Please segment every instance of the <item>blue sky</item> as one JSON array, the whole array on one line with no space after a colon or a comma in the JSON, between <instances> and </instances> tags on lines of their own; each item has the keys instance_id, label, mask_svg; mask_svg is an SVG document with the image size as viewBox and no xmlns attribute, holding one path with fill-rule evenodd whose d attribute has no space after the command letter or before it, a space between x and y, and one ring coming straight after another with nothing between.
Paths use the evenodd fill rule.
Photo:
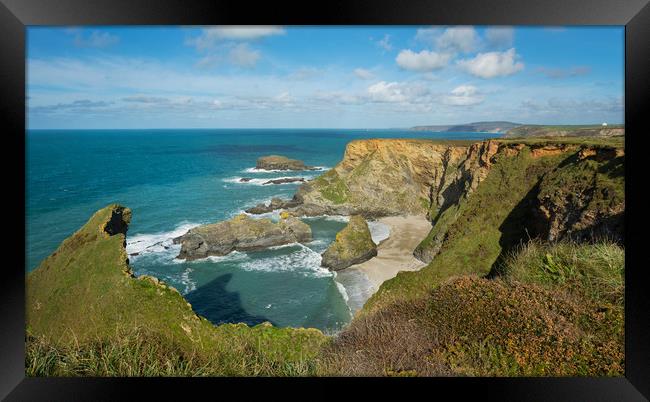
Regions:
<instances>
[{"instance_id":1,"label":"blue sky","mask_svg":"<svg viewBox=\"0 0 650 402\"><path fill-rule=\"evenodd\" d=\"M391 128L430 124L449 124L491 120L506 120L524 123L547 124L623 123L624 116L624 27L500 27L464 26L284 27L87 27L29 27L27 33L27 121L29 128Z\"/></svg>"}]
</instances>

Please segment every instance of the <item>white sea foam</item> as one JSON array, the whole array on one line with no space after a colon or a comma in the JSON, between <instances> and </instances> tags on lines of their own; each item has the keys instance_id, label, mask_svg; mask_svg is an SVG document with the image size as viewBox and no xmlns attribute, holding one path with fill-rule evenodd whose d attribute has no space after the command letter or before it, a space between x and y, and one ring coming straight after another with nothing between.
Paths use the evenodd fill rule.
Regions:
<instances>
[{"instance_id":1,"label":"white sea foam","mask_svg":"<svg viewBox=\"0 0 650 402\"><path fill-rule=\"evenodd\" d=\"M372 239L375 244L379 244L382 241L386 239L390 236L390 227L387 225L378 221L369 221L368 224Z\"/></svg>"},{"instance_id":2,"label":"white sea foam","mask_svg":"<svg viewBox=\"0 0 650 402\"><path fill-rule=\"evenodd\" d=\"M170 250L179 248L179 245L173 245L173 239L184 234L192 228L200 225L199 223L183 222L174 229L170 231L147 234L148 233L141 234L139 233L131 236L127 236L126 250L128 254L132 254L136 253L140 255L151 253L164 253Z\"/></svg>"},{"instance_id":3,"label":"white sea foam","mask_svg":"<svg viewBox=\"0 0 650 402\"><path fill-rule=\"evenodd\" d=\"M245 252L233 251L228 254L223 256L210 256L203 258L192 260L190 261L178 260L182 262L197 263L205 262L207 261L215 263L224 262L235 262L244 261L249 259L248 255Z\"/></svg>"},{"instance_id":4,"label":"white sea foam","mask_svg":"<svg viewBox=\"0 0 650 402\"><path fill-rule=\"evenodd\" d=\"M300 216L301 219L310 220L324 219L325 220L341 222L346 223L348 222L350 218L349 216L339 215L318 215L314 216Z\"/></svg>"},{"instance_id":5,"label":"white sea foam","mask_svg":"<svg viewBox=\"0 0 650 402\"><path fill-rule=\"evenodd\" d=\"M182 293L186 294L194 290L196 290L196 282L194 282L190 277L190 273L193 272L193 269L189 267L181 274L180 278L180 282L185 286L185 288Z\"/></svg>"},{"instance_id":6,"label":"white sea foam","mask_svg":"<svg viewBox=\"0 0 650 402\"><path fill-rule=\"evenodd\" d=\"M303 182L298 181L294 182L277 184L264 184L271 180L288 179L303 179L307 181L312 179L314 177L308 176L283 176L281 177L257 178L252 178L248 181L241 181L242 177L234 177L223 179L224 182L229 183L245 185L270 186L276 185L299 184Z\"/></svg>"},{"instance_id":7,"label":"white sea foam","mask_svg":"<svg viewBox=\"0 0 650 402\"><path fill-rule=\"evenodd\" d=\"M259 169L255 167L251 167L251 168L244 169L243 172L248 173L267 173L276 172L274 173L281 172L287 172L287 170L271 169ZM314 169L308 170L303 170L306 171L323 171L328 170L331 168L324 166L315 166Z\"/></svg>"},{"instance_id":8,"label":"white sea foam","mask_svg":"<svg viewBox=\"0 0 650 402\"><path fill-rule=\"evenodd\" d=\"M271 250L276 250L298 246L300 245L300 243L294 242L292 243L291 243L280 245L274 246L270 246L266 249Z\"/></svg>"},{"instance_id":9,"label":"white sea foam","mask_svg":"<svg viewBox=\"0 0 650 402\"><path fill-rule=\"evenodd\" d=\"M248 213L243 210L239 210L234 212L230 214L230 218L234 217L238 215L243 214L247 215L255 219L268 218L276 222L280 220L280 213L283 211L280 209L261 214L254 214Z\"/></svg>"},{"instance_id":10,"label":"white sea foam","mask_svg":"<svg viewBox=\"0 0 650 402\"><path fill-rule=\"evenodd\" d=\"M266 257L256 256L256 258L245 261L238 266L242 269L252 271L279 272L285 272L294 271L310 277L327 277L332 276L332 272L325 268L321 267L321 255L308 247L299 243L295 243L284 247L297 247L297 250L289 253L273 256Z\"/></svg>"},{"instance_id":11,"label":"white sea foam","mask_svg":"<svg viewBox=\"0 0 650 402\"><path fill-rule=\"evenodd\" d=\"M340 285L345 290L345 294L343 297L351 312L352 315L362 308L365 303L376 290L366 275L361 271L353 268L337 272L335 280L338 286Z\"/></svg>"},{"instance_id":12,"label":"white sea foam","mask_svg":"<svg viewBox=\"0 0 650 402\"><path fill-rule=\"evenodd\" d=\"M335 280L335 283L344 300L346 303L347 304L349 300L349 296L348 296L346 288L339 282Z\"/></svg>"}]
</instances>

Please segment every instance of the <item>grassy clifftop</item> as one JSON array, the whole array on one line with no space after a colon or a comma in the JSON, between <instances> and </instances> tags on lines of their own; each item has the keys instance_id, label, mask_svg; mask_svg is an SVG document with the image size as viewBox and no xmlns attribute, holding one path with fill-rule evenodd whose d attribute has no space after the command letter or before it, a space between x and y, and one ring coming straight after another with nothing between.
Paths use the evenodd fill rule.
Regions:
<instances>
[{"instance_id":1,"label":"grassy clifftop","mask_svg":"<svg viewBox=\"0 0 650 402\"><path fill-rule=\"evenodd\" d=\"M126 232L130 218L130 210L118 205L110 205L94 214L84 226L62 243L60 247L27 277L28 375L141 375L152 371L152 361L164 368L155 375L304 375L314 371L313 359L326 337L316 329L277 328L262 324L252 327L241 324L214 325L195 314L190 305L176 290L151 277L132 277L124 247Z\"/></svg>"},{"instance_id":2,"label":"grassy clifftop","mask_svg":"<svg viewBox=\"0 0 650 402\"><path fill-rule=\"evenodd\" d=\"M586 245L565 242L555 245L531 244L510 254L507 260L507 273L493 280L473 275L451 276L417 299L396 301L357 318L323 353L323 370L330 373L371 376L620 376L624 374L623 288L624 252L619 245L608 243Z\"/></svg>"},{"instance_id":3,"label":"grassy clifftop","mask_svg":"<svg viewBox=\"0 0 650 402\"><path fill-rule=\"evenodd\" d=\"M623 136L625 132L624 125L610 125L606 126L598 125L522 125L517 127L511 128L506 132L506 137L517 137L519 138L534 137L602 137Z\"/></svg>"}]
</instances>

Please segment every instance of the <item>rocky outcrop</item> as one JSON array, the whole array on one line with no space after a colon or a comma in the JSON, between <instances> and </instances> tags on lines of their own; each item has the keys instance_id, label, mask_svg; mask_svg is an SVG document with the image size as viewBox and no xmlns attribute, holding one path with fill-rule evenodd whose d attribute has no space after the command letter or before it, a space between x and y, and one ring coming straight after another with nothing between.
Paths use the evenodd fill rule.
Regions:
<instances>
[{"instance_id":1,"label":"rocky outcrop","mask_svg":"<svg viewBox=\"0 0 650 402\"><path fill-rule=\"evenodd\" d=\"M298 160L290 159L284 156L276 155L269 155L257 159L256 167L257 169L272 170L316 170L317 168L312 167L305 165L303 161Z\"/></svg>"},{"instance_id":2,"label":"rocky outcrop","mask_svg":"<svg viewBox=\"0 0 650 402\"><path fill-rule=\"evenodd\" d=\"M181 250L177 258L181 259L192 260L213 256L221 256L226 255L233 251L250 251L297 242L304 243L312 240L311 227L296 218L287 216L275 223L269 219L254 219L242 213L230 220L213 224L203 225L189 230L186 234L174 239L174 244L181 244Z\"/></svg>"},{"instance_id":3,"label":"rocky outcrop","mask_svg":"<svg viewBox=\"0 0 650 402\"><path fill-rule=\"evenodd\" d=\"M486 177L490 164L490 159L498 147L497 142L489 141L472 144L462 141L441 141L397 139L354 140L347 145L343 160L333 169L315 179L304 184L298 189L295 198L301 201L301 205L291 211L295 216L308 216L325 214L336 215L360 214L367 218L374 217L407 214L427 214L433 217L440 209L476 188L479 182Z\"/></svg>"},{"instance_id":4,"label":"rocky outcrop","mask_svg":"<svg viewBox=\"0 0 650 402\"><path fill-rule=\"evenodd\" d=\"M327 267L331 270L340 270L348 267L368 260L377 255L377 246L373 241L367 223L361 216L356 215L351 217L347 226L338 233L335 240L322 255L322 266Z\"/></svg>"},{"instance_id":5,"label":"rocky outcrop","mask_svg":"<svg viewBox=\"0 0 650 402\"><path fill-rule=\"evenodd\" d=\"M580 241L603 237L622 243L624 239L624 217L625 205L624 182L624 150L612 148L584 147L566 163L544 176L540 182L536 205L535 216L539 221L539 235L546 240L553 241L569 238Z\"/></svg>"},{"instance_id":6,"label":"rocky outcrop","mask_svg":"<svg viewBox=\"0 0 650 402\"><path fill-rule=\"evenodd\" d=\"M288 178L272 179L267 181L262 184L264 185L268 185L272 184L276 185L281 184L285 184L299 182L305 182L305 179L301 177L297 177L299 178Z\"/></svg>"},{"instance_id":7,"label":"rocky outcrop","mask_svg":"<svg viewBox=\"0 0 650 402\"><path fill-rule=\"evenodd\" d=\"M272 185L285 184L297 182L306 182L305 178L299 177L286 177L288 178L270 179L262 183L262 185ZM244 177L246 178L241 178L240 177L239 182L246 183L250 182L254 179L252 178Z\"/></svg>"},{"instance_id":8,"label":"rocky outcrop","mask_svg":"<svg viewBox=\"0 0 650 402\"><path fill-rule=\"evenodd\" d=\"M258 204L254 207L245 210L246 213L253 214L262 214L271 212L275 210L293 208L299 205L300 201L294 198L289 200L283 200L279 198L272 198L269 204L262 203Z\"/></svg>"}]
</instances>

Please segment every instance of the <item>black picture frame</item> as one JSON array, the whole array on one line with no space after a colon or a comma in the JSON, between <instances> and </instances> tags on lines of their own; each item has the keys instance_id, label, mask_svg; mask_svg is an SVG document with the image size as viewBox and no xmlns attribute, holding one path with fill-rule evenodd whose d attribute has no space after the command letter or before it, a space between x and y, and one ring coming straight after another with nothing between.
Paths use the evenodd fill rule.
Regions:
<instances>
[{"instance_id":1,"label":"black picture frame","mask_svg":"<svg viewBox=\"0 0 650 402\"><path fill-rule=\"evenodd\" d=\"M390 1L332 0L320 3L267 1L254 4L229 0L133 0L126 2L103 0L0 0L0 105L4 150L2 161L5 175L11 186L4 197L10 204L4 208L3 221L12 220L8 230L12 236L5 246L14 258L3 263L0 297L1 330L0 335L0 397L9 400L103 400L130 399L136 390L143 390L149 398L162 397L166 399L179 392L186 396L188 392L229 388L242 391L248 400L254 392L267 393L273 384L288 390L296 384L310 385L309 393L325 391L341 392L334 380L366 390L418 385L429 390L431 397L451 391L455 399L477 391L482 399L509 400L597 401L604 400L636 401L650 399L650 297L645 293L643 243L643 220L644 148L650 134L643 122L650 91L650 7L647 0L570 0L524 1L510 0L434 1L430 0ZM626 219L625 378L465 378L391 379L380 382L375 379L197 379L156 378L142 379L81 378L25 378L24 368L25 326L25 270L24 255L14 250L25 249L25 222L19 213L25 209L25 32L28 25L238 25L270 24L293 25L331 24L504 25L625 25L625 31ZM260 384L248 386L243 381Z\"/></svg>"}]
</instances>

